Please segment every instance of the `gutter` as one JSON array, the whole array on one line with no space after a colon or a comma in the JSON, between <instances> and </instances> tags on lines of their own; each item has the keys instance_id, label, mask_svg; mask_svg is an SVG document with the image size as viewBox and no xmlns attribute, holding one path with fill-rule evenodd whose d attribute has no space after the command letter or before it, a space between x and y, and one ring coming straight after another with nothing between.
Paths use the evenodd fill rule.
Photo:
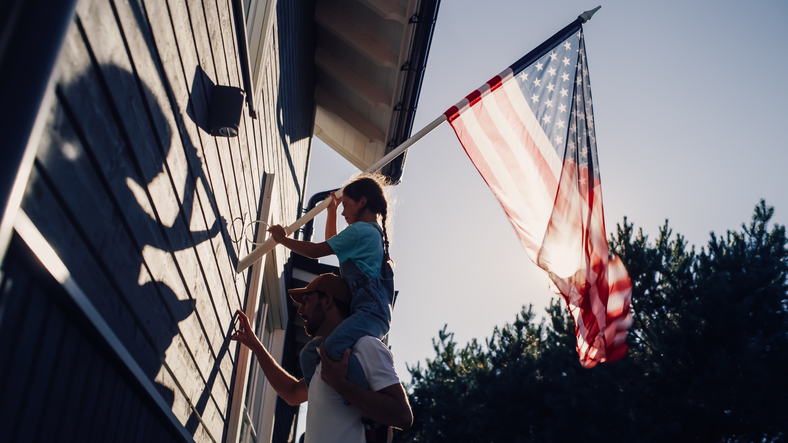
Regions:
<instances>
[{"instance_id":1,"label":"gutter","mask_svg":"<svg viewBox=\"0 0 788 443\"><path fill-rule=\"evenodd\" d=\"M410 23L416 26L414 39L409 60L401 68L408 71L405 80L400 101L393 111L398 112L392 133L392 137L388 143L386 151L388 153L410 137L425 71L429 52L437 18L440 0L423 0L417 14L410 18ZM393 184L399 183L402 178L407 150L380 171L389 178Z\"/></svg>"}]
</instances>

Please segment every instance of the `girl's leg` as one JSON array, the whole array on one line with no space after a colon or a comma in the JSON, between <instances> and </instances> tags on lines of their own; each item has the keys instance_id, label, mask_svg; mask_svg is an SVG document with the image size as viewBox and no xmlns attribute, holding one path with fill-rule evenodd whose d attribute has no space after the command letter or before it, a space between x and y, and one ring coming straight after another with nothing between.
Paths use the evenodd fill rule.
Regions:
<instances>
[{"instance_id":1,"label":"girl's leg","mask_svg":"<svg viewBox=\"0 0 788 443\"><path fill-rule=\"evenodd\" d=\"M357 311L342 322L326 340L324 346L327 356L334 361L340 361L345 350L352 347L358 339L364 336L370 336L383 337L388 333L389 327L388 323L377 317L367 312L361 311ZM369 387L362 368L356 357L351 353L348 364L348 374L347 379L356 385L367 388Z\"/></svg>"},{"instance_id":2,"label":"girl's leg","mask_svg":"<svg viewBox=\"0 0 788 443\"><path fill-rule=\"evenodd\" d=\"M312 378L316 369L317 365L320 361L319 346L324 341L323 337L316 337L306 344L299 355L299 358L302 371L307 387L309 387Z\"/></svg>"}]
</instances>

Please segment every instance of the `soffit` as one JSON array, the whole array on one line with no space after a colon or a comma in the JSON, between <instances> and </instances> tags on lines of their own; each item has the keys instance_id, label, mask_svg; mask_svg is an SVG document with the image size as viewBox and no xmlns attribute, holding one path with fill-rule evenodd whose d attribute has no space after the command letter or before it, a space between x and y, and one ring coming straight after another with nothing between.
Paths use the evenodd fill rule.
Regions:
<instances>
[{"instance_id":1,"label":"soffit","mask_svg":"<svg viewBox=\"0 0 788 443\"><path fill-rule=\"evenodd\" d=\"M408 72L406 67L412 48L416 24L411 22L421 0L317 0L315 13L316 33L315 66L315 90L314 95L316 107L314 134L362 171L385 155L394 129L398 104L402 102L403 86Z\"/></svg>"}]
</instances>

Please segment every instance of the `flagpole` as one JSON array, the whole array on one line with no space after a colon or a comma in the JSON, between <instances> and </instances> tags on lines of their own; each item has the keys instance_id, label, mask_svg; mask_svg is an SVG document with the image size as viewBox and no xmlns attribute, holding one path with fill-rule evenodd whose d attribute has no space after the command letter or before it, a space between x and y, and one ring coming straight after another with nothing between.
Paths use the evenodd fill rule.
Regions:
<instances>
[{"instance_id":1,"label":"flagpole","mask_svg":"<svg viewBox=\"0 0 788 443\"><path fill-rule=\"evenodd\" d=\"M441 124L447 120L446 114L442 114L422 129L387 154L364 171L364 173L371 173L377 171L392 161L416 142L431 132ZM236 273L241 273L262 257L273 249L277 245L272 236L265 241L238 262L236 269ZM326 199L289 226L285 227L285 231L288 236L295 232L325 209L331 204L332 198L330 194ZM341 197L343 188L335 192L336 197Z\"/></svg>"},{"instance_id":2,"label":"flagpole","mask_svg":"<svg viewBox=\"0 0 788 443\"><path fill-rule=\"evenodd\" d=\"M364 173L369 173L377 171L392 161L411 146L447 120L447 116L442 114L414 135L387 154L377 162L368 168ZM274 248L276 243L271 236L265 241L238 262L236 269L236 273L241 273L258 260ZM322 202L289 226L285 227L285 231L288 236L295 232L329 206L332 200L331 195ZM566 27L567 28L577 22L584 23L590 20L594 13L602 7L597 5L597 7L585 12L578 16L575 22ZM523 57L524 59L532 56L534 52L538 52L540 48L536 48L535 50ZM336 197L341 197L342 193L342 188L335 193Z\"/></svg>"}]
</instances>

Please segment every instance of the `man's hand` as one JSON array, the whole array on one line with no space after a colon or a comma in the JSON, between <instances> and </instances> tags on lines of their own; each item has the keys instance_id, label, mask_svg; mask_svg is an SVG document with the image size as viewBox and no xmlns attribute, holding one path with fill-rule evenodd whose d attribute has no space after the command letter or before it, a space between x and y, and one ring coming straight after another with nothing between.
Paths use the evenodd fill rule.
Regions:
<instances>
[{"instance_id":1,"label":"man's hand","mask_svg":"<svg viewBox=\"0 0 788 443\"><path fill-rule=\"evenodd\" d=\"M340 362L333 362L326 354L322 343L320 347L321 363L321 379L339 394L355 406L366 416L379 423L401 429L407 429L412 425L413 417L404 389L400 383L393 384L378 391L372 391L355 385L346 379L350 349L346 349Z\"/></svg>"},{"instance_id":2,"label":"man's hand","mask_svg":"<svg viewBox=\"0 0 788 443\"><path fill-rule=\"evenodd\" d=\"M350 353L350 349L346 349L340 362L333 362L327 355L324 348L324 343L321 343L320 347L321 365L321 379L334 390L338 392L340 391L343 384L347 383L348 363Z\"/></svg>"},{"instance_id":3,"label":"man's hand","mask_svg":"<svg viewBox=\"0 0 788 443\"><path fill-rule=\"evenodd\" d=\"M250 348L255 355L264 373L267 380L277 393L281 397L291 406L300 404L306 401L308 396L308 391L305 383L303 379L297 380L288 373L274 360L255 335L253 331L246 315L239 309L237 312L242 327L230 338Z\"/></svg>"},{"instance_id":4,"label":"man's hand","mask_svg":"<svg viewBox=\"0 0 788 443\"><path fill-rule=\"evenodd\" d=\"M231 340L237 341L253 350L255 350L257 346L261 346L259 340L253 332L247 316L239 308L237 312L241 325L241 329L238 329L236 333L231 336Z\"/></svg>"},{"instance_id":5,"label":"man's hand","mask_svg":"<svg viewBox=\"0 0 788 443\"><path fill-rule=\"evenodd\" d=\"M274 225L267 230L271 235L277 243L281 243L283 239L288 238L284 228L280 225Z\"/></svg>"}]
</instances>

